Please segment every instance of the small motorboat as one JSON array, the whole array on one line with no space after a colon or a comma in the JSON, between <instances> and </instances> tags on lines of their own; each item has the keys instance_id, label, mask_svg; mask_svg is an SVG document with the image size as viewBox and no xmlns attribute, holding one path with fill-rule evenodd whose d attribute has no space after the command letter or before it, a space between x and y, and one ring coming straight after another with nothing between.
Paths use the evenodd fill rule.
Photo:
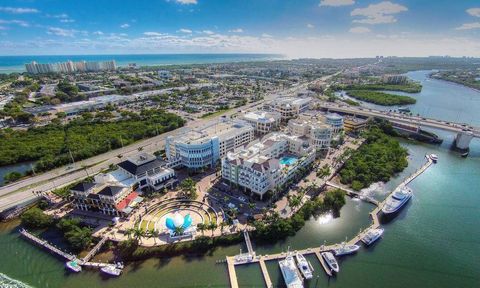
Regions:
<instances>
[{"instance_id":1,"label":"small motorboat","mask_svg":"<svg viewBox=\"0 0 480 288\"><path fill-rule=\"evenodd\" d=\"M381 237L384 231L384 229L380 228L376 229L372 229L368 230L366 234L361 238L361 241L367 245L369 245L373 243Z\"/></svg>"},{"instance_id":2,"label":"small motorboat","mask_svg":"<svg viewBox=\"0 0 480 288\"><path fill-rule=\"evenodd\" d=\"M355 244L351 245L347 245L344 241L340 247L333 250L336 256L341 256L355 253L357 251L360 249L360 246Z\"/></svg>"},{"instance_id":3,"label":"small motorboat","mask_svg":"<svg viewBox=\"0 0 480 288\"><path fill-rule=\"evenodd\" d=\"M106 266L105 266L100 269L103 272L109 275L114 276L120 276L123 270L116 265L111 264Z\"/></svg>"},{"instance_id":4,"label":"small motorboat","mask_svg":"<svg viewBox=\"0 0 480 288\"><path fill-rule=\"evenodd\" d=\"M311 265L302 254L298 253L296 253L296 256L297 266L300 271L304 277L304 278L308 280L312 278L313 276L313 269Z\"/></svg>"},{"instance_id":5,"label":"small motorboat","mask_svg":"<svg viewBox=\"0 0 480 288\"><path fill-rule=\"evenodd\" d=\"M77 273L82 271L82 268L78 263L76 259L71 261L66 262L65 266L71 271L75 272Z\"/></svg>"},{"instance_id":6,"label":"small motorboat","mask_svg":"<svg viewBox=\"0 0 480 288\"><path fill-rule=\"evenodd\" d=\"M324 259L331 270L337 273L339 272L339 266L337 261L334 256L331 252L322 252L321 255Z\"/></svg>"},{"instance_id":7,"label":"small motorboat","mask_svg":"<svg viewBox=\"0 0 480 288\"><path fill-rule=\"evenodd\" d=\"M438 159L438 155L434 154L430 154L430 159L434 162L432 163L437 163Z\"/></svg>"}]
</instances>

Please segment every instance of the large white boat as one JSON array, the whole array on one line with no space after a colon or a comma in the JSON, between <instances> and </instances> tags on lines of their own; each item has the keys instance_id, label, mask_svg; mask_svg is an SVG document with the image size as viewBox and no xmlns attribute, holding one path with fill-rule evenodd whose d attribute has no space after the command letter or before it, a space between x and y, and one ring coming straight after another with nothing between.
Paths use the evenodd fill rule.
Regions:
<instances>
[{"instance_id":1,"label":"large white boat","mask_svg":"<svg viewBox=\"0 0 480 288\"><path fill-rule=\"evenodd\" d=\"M282 275L287 286L287 288L302 288L304 287L302 279L296 267L295 262L295 261L291 255L289 255L283 260L279 261L279 265L282 273Z\"/></svg>"},{"instance_id":2,"label":"large white boat","mask_svg":"<svg viewBox=\"0 0 480 288\"><path fill-rule=\"evenodd\" d=\"M367 245L369 245L373 243L381 237L384 231L384 229L380 228L376 229L372 229L368 230L366 234L362 237L361 241Z\"/></svg>"},{"instance_id":3,"label":"large white boat","mask_svg":"<svg viewBox=\"0 0 480 288\"><path fill-rule=\"evenodd\" d=\"M410 200L413 194L412 190L408 187L405 186L395 191L389 196L388 196L385 204L382 208L382 212L385 214L389 214L397 212L404 205Z\"/></svg>"},{"instance_id":4,"label":"large white boat","mask_svg":"<svg viewBox=\"0 0 480 288\"><path fill-rule=\"evenodd\" d=\"M360 249L360 246L355 244L351 245L348 245L344 242L343 242L340 247L333 250L336 256L341 256L355 253L357 251Z\"/></svg>"},{"instance_id":5,"label":"large white boat","mask_svg":"<svg viewBox=\"0 0 480 288\"><path fill-rule=\"evenodd\" d=\"M118 276L122 273L122 269L116 265L112 264L110 265L105 266L100 269L101 271L112 276Z\"/></svg>"},{"instance_id":6,"label":"large white boat","mask_svg":"<svg viewBox=\"0 0 480 288\"><path fill-rule=\"evenodd\" d=\"M337 273L339 272L339 266L337 261L334 256L331 252L322 252L321 255L324 259L331 270Z\"/></svg>"},{"instance_id":7,"label":"large white boat","mask_svg":"<svg viewBox=\"0 0 480 288\"><path fill-rule=\"evenodd\" d=\"M300 271L304 277L304 278L308 280L312 278L314 269L313 268L311 265L302 254L298 253L296 253L296 256L297 266Z\"/></svg>"},{"instance_id":8,"label":"large white boat","mask_svg":"<svg viewBox=\"0 0 480 288\"><path fill-rule=\"evenodd\" d=\"M77 260L74 260L66 262L65 266L70 270L77 273L82 271L82 267L78 264Z\"/></svg>"}]
</instances>

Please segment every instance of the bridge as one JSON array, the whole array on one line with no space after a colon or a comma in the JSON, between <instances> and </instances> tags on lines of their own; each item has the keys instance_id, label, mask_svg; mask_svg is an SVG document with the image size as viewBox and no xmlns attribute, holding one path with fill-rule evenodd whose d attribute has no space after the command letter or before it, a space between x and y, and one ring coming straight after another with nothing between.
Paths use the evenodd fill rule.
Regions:
<instances>
[{"instance_id":1,"label":"bridge","mask_svg":"<svg viewBox=\"0 0 480 288\"><path fill-rule=\"evenodd\" d=\"M470 142L474 138L480 138L480 127L475 127L461 123L457 123L429 118L418 116L404 114L395 112L383 111L368 108L351 106L339 104L323 102L319 104L319 108L326 111L365 117L375 117L403 124L416 125L452 132L457 134L455 138L455 147L461 150L468 150Z\"/></svg>"}]
</instances>

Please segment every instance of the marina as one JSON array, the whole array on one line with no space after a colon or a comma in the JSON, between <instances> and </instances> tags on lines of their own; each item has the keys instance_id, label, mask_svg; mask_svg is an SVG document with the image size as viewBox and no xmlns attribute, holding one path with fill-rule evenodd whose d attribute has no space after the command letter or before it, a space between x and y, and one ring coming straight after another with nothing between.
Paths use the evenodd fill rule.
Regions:
<instances>
[{"instance_id":1,"label":"marina","mask_svg":"<svg viewBox=\"0 0 480 288\"><path fill-rule=\"evenodd\" d=\"M369 232L373 230L376 231L382 231L380 235L372 241L372 242L378 239L383 234L383 230L380 225L379 215L389 196L404 187L428 169L433 163L433 161L429 155L425 156L426 162L412 174L399 184L393 191L389 193L386 199L381 202L375 201L377 207L369 213L372 219L372 224L366 229L360 232L354 237L350 241L337 244L326 245L293 251L304 255L315 254L322 266L325 272L329 276L333 276L332 271L322 255L322 253L327 252L334 251L346 245L352 246L365 239L365 237L369 237ZM243 256L246 254L234 256L227 256L226 261L228 269L231 288L239 287L235 270L235 266L238 265L263 262L274 260L280 261L290 256L290 252L283 252L275 254L265 255L255 255L257 254L249 249L248 257ZM271 283L270 277L266 269L262 269L262 273L265 281L265 283ZM359 196L360 199L368 199L361 194L352 190L351 189L352 194ZM247 238L244 233L247 247L251 247L250 237ZM330 186L340 188L340 186L330 183ZM372 203L372 201L366 200L368 202Z\"/></svg>"}]
</instances>

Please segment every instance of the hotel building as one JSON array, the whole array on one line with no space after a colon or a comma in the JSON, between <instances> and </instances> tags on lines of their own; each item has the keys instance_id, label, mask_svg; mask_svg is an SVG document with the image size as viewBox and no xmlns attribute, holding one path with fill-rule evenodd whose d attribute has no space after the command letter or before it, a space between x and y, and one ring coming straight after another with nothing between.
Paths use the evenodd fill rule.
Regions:
<instances>
[{"instance_id":1,"label":"hotel building","mask_svg":"<svg viewBox=\"0 0 480 288\"><path fill-rule=\"evenodd\" d=\"M254 140L254 130L252 126L244 121L236 120L222 119L215 122L197 129L193 129L179 135L167 137L165 146L167 158L170 162L171 167L181 166L195 170L210 167L214 167L221 158L225 156L227 152L239 147L246 145Z\"/></svg>"},{"instance_id":2,"label":"hotel building","mask_svg":"<svg viewBox=\"0 0 480 288\"><path fill-rule=\"evenodd\" d=\"M343 118L341 115L334 113L329 113L325 115L326 122L325 120L325 122L331 126L334 134L337 134L343 130L344 126Z\"/></svg>"},{"instance_id":3,"label":"hotel building","mask_svg":"<svg viewBox=\"0 0 480 288\"><path fill-rule=\"evenodd\" d=\"M277 112L257 111L252 112L248 112L242 115L241 119L247 122L254 127L255 134L259 135L263 135L279 129L281 122L281 114Z\"/></svg>"},{"instance_id":4,"label":"hotel building","mask_svg":"<svg viewBox=\"0 0 480 288\"><path fill-rule=\"evenodd\" d=\"M116 64L114 60L110 61L98 62L84 62L86 61L75 62L69 61L65 62L53 63L41 64L34 61L25 65L27 72L33 74L41 74L58 72L62 73L66 73L81 72L90 71L94 72L107 70L110 71L116 70Z\"/></svg>"},{"instance_id":5,"label":"hotel building","mask_svg":"<svg viewBox=\"0 0 480 288\"><path fill-rule=\"evenodd\" d=\"M291 136L281 133L275 133L267 136L260 142L255 143L249 147L233 152L229 152L222 160L222 178L228 181L231 185L235 185L244 189L244 191L256 194L262 199L265 194L269 191L273 192L280 188L296 175L300 168L307 166L313 162L315 158L315 149L306 141L300 137L296 136Z\"/></svg>"},{"instance_id":6,"label":"hotel building","mask_svg":"<svg viewBox=\"0 0 480 288\"><path fill-rule=\"evenodd\" d=\"M281 116L282 121L287 121L298 116L299 114L304 112L308 110L311 102L312 98L308 97L303 98L287 97L283 97L270 104L273 111L278 112Z\"/></svg>"},{"instance_id":7,"label":"hotel building","mask_svg":"<svg viewBox=\"0 0 480 288\"><path fill-rule=\"evenodd\" d=\"M306 137L311 145L318 151L324 150L329 148L331 142L334 129L329 125L325 124L325 122L318 118L314 116L304 116L302 115L298 118L289 120L288 125L288 130L291 135L302 137Z\"/></svg>"}]
</instances>

